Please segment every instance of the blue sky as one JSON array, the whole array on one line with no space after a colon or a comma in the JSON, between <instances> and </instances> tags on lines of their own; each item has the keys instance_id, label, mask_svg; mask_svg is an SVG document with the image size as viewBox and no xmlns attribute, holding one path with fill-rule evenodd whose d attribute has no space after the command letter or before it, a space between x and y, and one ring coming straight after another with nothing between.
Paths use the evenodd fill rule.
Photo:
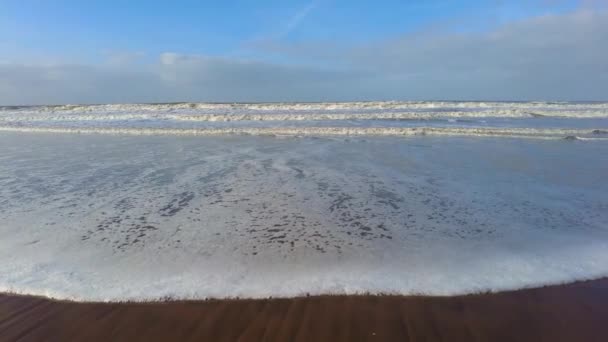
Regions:
<instances>
[{"instance_id":1,"label":"blue sky","mask_svg":"<svg viewBox=\"0 0 608 342\"><path fill-rule=\"evenodd\" d=\"M0 5L0 102L53 102L230 101L282 101L443 98L448 99L592 99L606 93L605 50L594 46L605 38L606 0L476 1L355 1L335 0L289 1L63 1L4 0ZM547 78L532 83L549 85L556 82L551 67L592 69L589 74L595 90L585 93L554 85L542 91L526 85L531 80L517 79L540 64L548 64L547 70L539 70L534 76ZM554 60L561 46L567 56L572 48L581 49L583 53ZM126 82L139 90L123 88L115 94L109 84ZM584 79L574 74L558 79L562 82L580 82ZM253 89L256 80L265 83L264 89ZM79 82L90 90L78 88L69 82ZM37 91L25 96L22 87ZM476 65L466 60L481 58ZM515 64L509 54L522 62ZM453 56L443 61L441 56Z\"/></svg>"},{"instance_id":2,"label":"blue sky","mask_svg":"<svg viewBox=\"0 0 608 342\"><path fill-rule=\"evenodd\" d=\"M132 51L155 55L168 51L192 54L233 55L243 51L252 41L270 39L283 41L334 40L342 44L388 38L442 24L452 29L482 30L501 22L535 16L547 13L560 13L577 7L577 1L544 2L524 1L398 1L392 0L379 2L373 1L324 0L312 1L107 1L35 1L3 1L0 6L3 24L0 33L0 40L8 42L7 53L17 58L34 58L47 55L69 59L80 58L94 60L109 52Z\"/></svg>"}]
</instances>

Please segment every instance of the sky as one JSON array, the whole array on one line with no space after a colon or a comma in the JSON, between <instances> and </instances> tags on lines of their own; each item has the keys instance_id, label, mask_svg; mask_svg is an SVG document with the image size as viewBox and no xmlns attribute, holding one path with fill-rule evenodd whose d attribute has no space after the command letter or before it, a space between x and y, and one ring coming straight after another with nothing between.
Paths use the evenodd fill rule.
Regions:
<instances>
[{"instance_id":1,"label":"sky","mask_svg":"<svg viewBox=\"0 0 608 342\"><path fill-rule=\"evenodd\" d=\"M608 100L608 0L544 0L380 1L341 0L255 1L154 1L0 0L0 105L87 103L118 103L204 101L219 102L406 100Z\"/></svg>"}]
</instances>

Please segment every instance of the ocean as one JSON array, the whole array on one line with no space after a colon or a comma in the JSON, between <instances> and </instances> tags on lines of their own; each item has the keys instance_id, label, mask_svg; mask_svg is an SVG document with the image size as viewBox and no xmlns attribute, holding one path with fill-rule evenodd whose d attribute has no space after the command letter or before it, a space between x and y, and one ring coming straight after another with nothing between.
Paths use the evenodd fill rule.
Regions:
<instances>
[{"instance_id":1,"label":"ocean","mask_svg":"<svg viewBox=\"0 0 608 342\"><path fill-rule=\"evenodd\" d=\"M404 102L206 104L201 103L0 107L0 291L86 301L140 301L174 299L291 297L320 294L357 294L361 293L441 296L518 289L608 276L608 103Z\"/></svg>"}]
</instances>

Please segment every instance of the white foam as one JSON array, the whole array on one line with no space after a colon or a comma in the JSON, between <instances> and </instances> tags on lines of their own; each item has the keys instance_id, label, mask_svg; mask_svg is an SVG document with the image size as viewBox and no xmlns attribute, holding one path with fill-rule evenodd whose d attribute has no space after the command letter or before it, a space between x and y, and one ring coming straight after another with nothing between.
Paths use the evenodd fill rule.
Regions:
<instances>
[{"instance_id":1,"label":"white foam","mask_svg":"<svg viewBox=\"0 0 608 342\"><path fill-rule=\"evenodd\" d=\"M211 135L234 134L267 135L410 135L500 136L551 139L577 136L584 140L600 140L605 138L591 132L604 130L608 123L608 103L545 103L541 102L519 103L493 102L354 102L350 103L281 103L235 104L191 103L162 104L78 105L22 107L0 107L0 131L157 135Z\"/></svg>"},{"instance_id":2,"label":"white foam","mask_svg":"<svg viewBox=\"0 0 608 342\"><path fill-rule=\"evenodd\" d=\"M583 140L602 140L601 134L589 133L604 130L608 123L608 103L542 103L462 102L354 102L350 103L279 103L257 104L220 104L198 103L101 105L78 105L23 107L0 107L0 131L120 134L153 135L212 135L235 134L266 135L375 135L392 136L432 135L525 137L529 138L550 139L578 136Z\"/></svg>"},{"instance_id":3,"label":"white foam","mask_svg":"<svg viewBox=\"0 0 608 342\"><path fill-rule=\"evenodd\" d=\"M225 135L233 135L306 136L361 136L365 135L374 136L417 136L421 135L499 137L517 137L543 139L560 139L578 135L581 140L608 140L604 137L580 137L586 135L595 135L598 130L584 129L551 129L486 127L482 128L474 127L243 127L188 129L152 128L131 128L127 127L103 128L35 127L11 126L0 126L0 132L58 133L91 134L140 135L206 135L210 136Z\"/></svg>"},{"instance_id":4,"label":"white foam","mask_svg":"<svg viewBox=\"0 0 608 342\"><path fill-rule=\"evenodd\" d=\"M535 109L563 111L586 110L608 110L608 103L604 102L587 103L565 102L508 102L426 101L372 101L370 102L330 102L308 103L179 103L157 104L117 104L83 105L44 106L28 107L2 107L6 110L29 110L53 112L101 112L153 111L188 110L239 111L245 110L258 111L318 111L325 110L329 111L376 110L440 109L453 108L468 110L481 109L514 109L531 110Z\"/></svg>"},{"instance_id":5,"label":"white foam","mask_svg":"<svg viewBox=\"0 0 608 342\"><path fill-rule=\"evenodd\" d=\"M241 136L152 136L36 134L2 132L0 142L0 291L77 300L108 301L242 297L284 297L318 294L374 293L448 295L523 288L608 276L608 190L605 179L607 143L585 144L551 141L426 137L403 139L377 137L281 139Z\"/></svg>"},{"instance_id":6,"label":"white foam","mask_svg":"<svg viewBox=\"0 0 608 342\"><path fill-rule=\"evenodd\" d=\"M15 107L0 107L0 121L73 120L83 120L166 119L189 121L277 121L379 119L401 120L406 119L430 119L440 117L491 117L522 118L540 116L556 117L603 118L608 117L608 103L554 103L532 102L461 102L430 101L426 102L357 102L335 103L271 103L249 104L242 103L230 104L196 103L152 104L71 105L59 106Z\"/></svg>"}]
</instances>

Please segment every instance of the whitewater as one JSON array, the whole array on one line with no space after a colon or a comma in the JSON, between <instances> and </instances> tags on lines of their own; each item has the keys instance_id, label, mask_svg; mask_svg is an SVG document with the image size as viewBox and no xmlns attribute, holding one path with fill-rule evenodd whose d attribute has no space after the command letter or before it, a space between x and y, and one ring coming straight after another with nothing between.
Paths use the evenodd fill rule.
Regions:
<instances>
[{"instance_id":1,"label":"whitewater","mask_svg":"<svg viewBox=\"0 0 608 342\"><path fill-rule=\"evenodd\" d=\"M496 102L355 102L351 103L263 103L241 104L185 103L161 104L83 105L0 107L0 131L75 133L143 134L154 135L163 134L210 135L233 134L268 135L462 135L511 136L548 138L563 138L569 136L599 139L608 132L608 103Z\"/></svg>"},{"instance_id":2,"label":"whitewater","mask_svg":"<svg viewBox=\"0 0 608 342\"><path fill-rule=\"evenodd\" d=\"M430 102L409 102L206 104L202 103L106 105L0 106L0 291L81 301L148 301L176 299L291 297L328 294L384 294L441 296L510 290L608 277L608 103L503 102Z\"/></svg>"}]
</instances>

